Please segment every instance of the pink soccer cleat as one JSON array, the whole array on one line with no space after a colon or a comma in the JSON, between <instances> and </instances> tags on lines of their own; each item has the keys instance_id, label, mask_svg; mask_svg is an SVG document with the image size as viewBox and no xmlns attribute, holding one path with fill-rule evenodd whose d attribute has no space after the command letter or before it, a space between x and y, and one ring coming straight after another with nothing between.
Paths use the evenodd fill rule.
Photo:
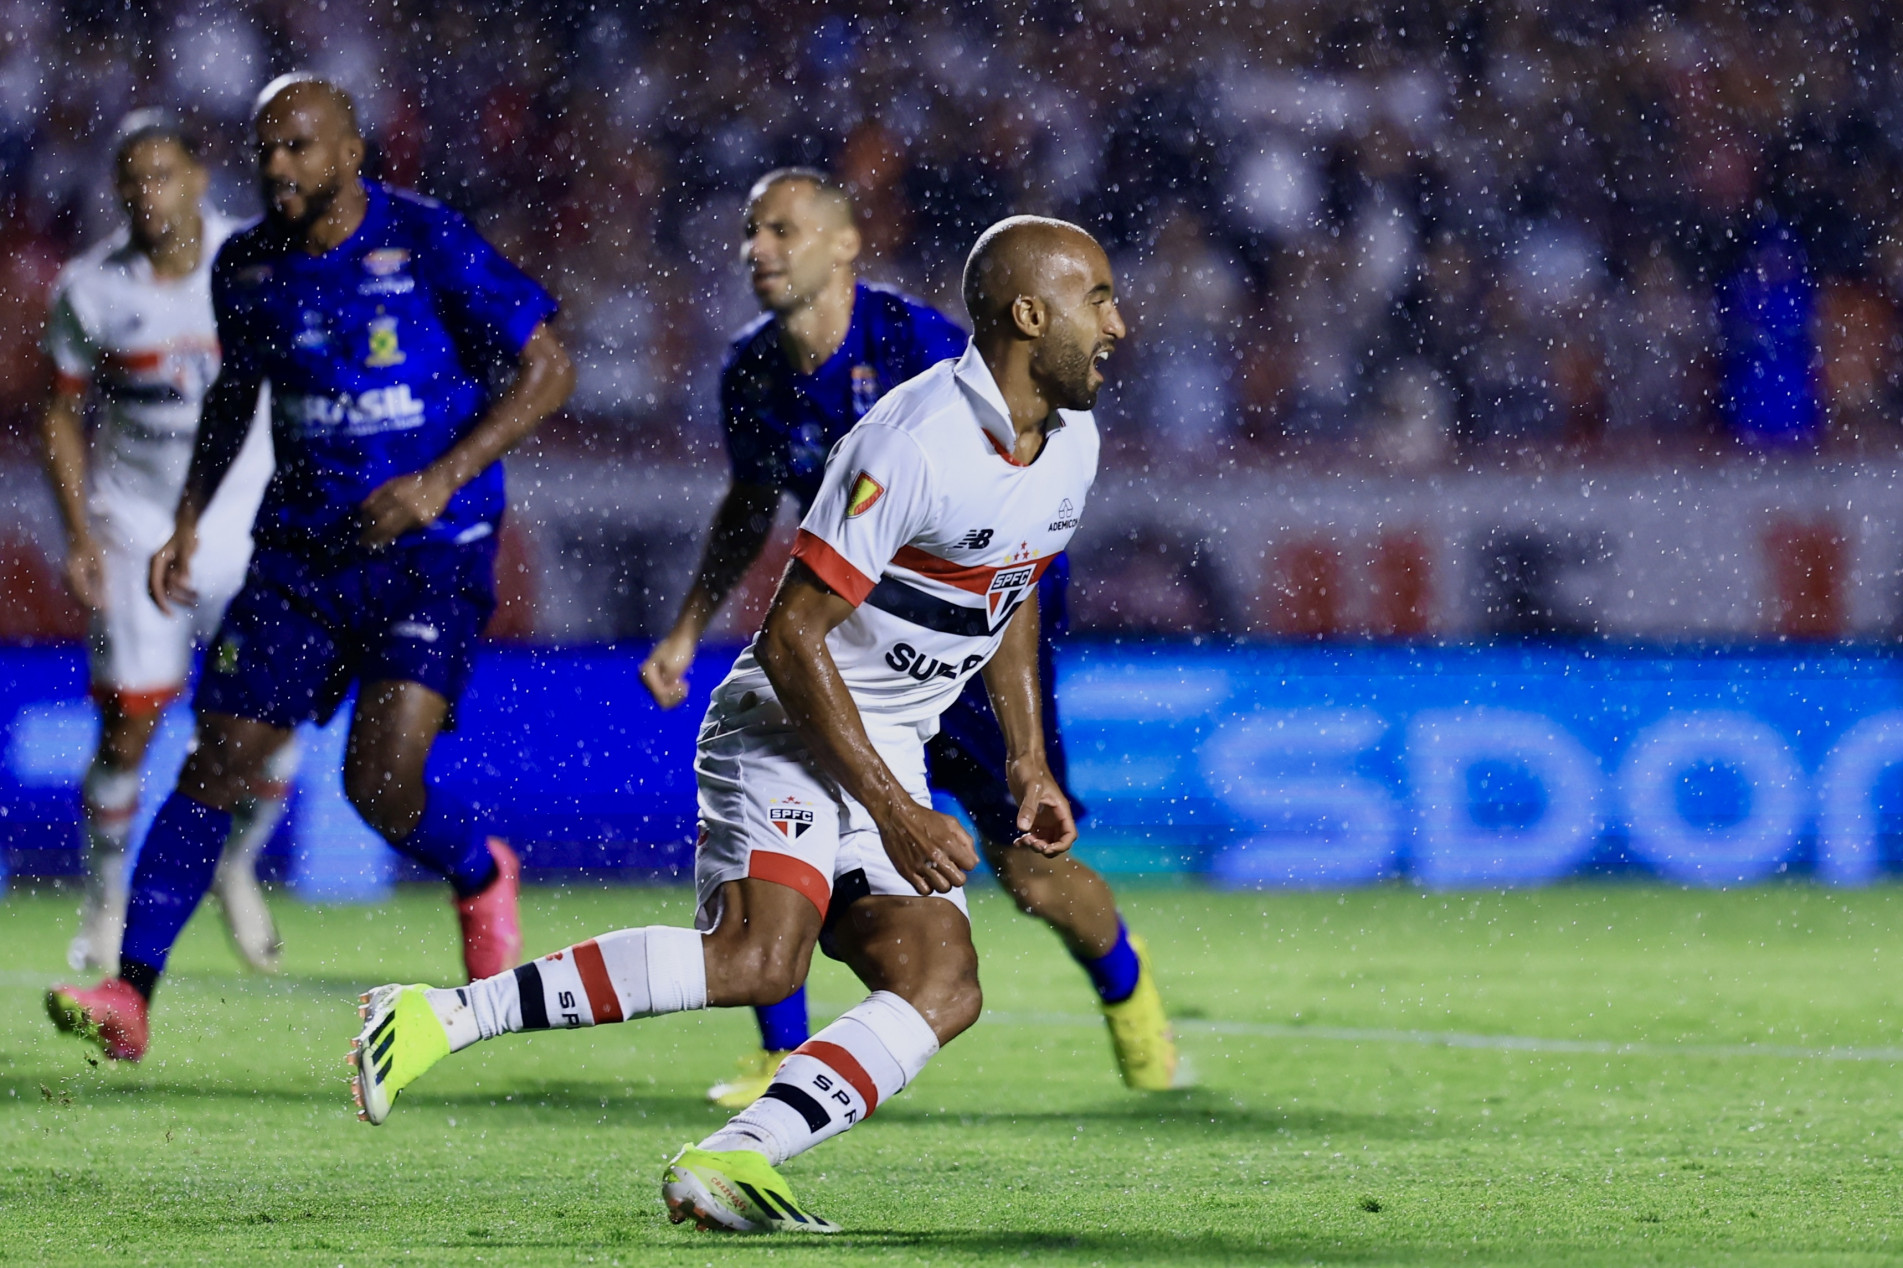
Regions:
<instances>
[{"instance_id":1,"label":"pink soccer cleat","mask_svg":"<svg viewBox=\"0 0 1903 1268\"><path fill-rule=\"evenodd\" d=\"M48 1014L57 1028L97 1044L109 1059L136 1062L143 1057L149 1042L148 1005L144 997L122 978L113 977L88 990L70 986L56 986L46 993Z\"/></svg>"},{"instance_id":2,"label":"pink soccer cleat","mask_svg":"<svg viewBox=\"0 0 1903 1268\"><path fill-rule=\"evenodd\" d=\"M455 904L461 923L465 966L471 982L512 969L520 962L523 943L518 910L520 860L503 840L491 836L486 843L497 865L497 875L490 885L475 895L457 900Z\"/></svg>"}]
</instances>

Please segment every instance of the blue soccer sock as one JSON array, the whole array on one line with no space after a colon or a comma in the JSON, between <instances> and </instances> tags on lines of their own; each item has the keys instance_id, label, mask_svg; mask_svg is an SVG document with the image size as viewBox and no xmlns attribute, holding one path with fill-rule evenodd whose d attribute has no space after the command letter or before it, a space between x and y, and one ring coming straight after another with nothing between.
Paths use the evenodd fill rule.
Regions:
<instances>
[{"instance_id":1,"label":"blue soccer sock","mask_svg":"<svg viewBox=\"0 0 1903 1268\"><path fill-rule=\"evenodd\" d=\"M761 1034L763 1049L770 1052L790 1051L804 1044L810 1038L807 1004L803 985L790 996L776 1005L756 1006L755 1011Z\"/></svg>"},{"instance_id":2,"label":"blue soccer sock","mask_svg":"<svg viewBox=\"0 0 1903 1268\"><path fill-rule=\"evenodd\" d=\"M218 860L231 829L232 816L175 791L169 796L157 814L141 848L133 876L121 953L121 975L148 997L165 965L171 948L212 881Z\"/></svg>"},{"instance_id":3,"label":"blue soccer sock","mask_svg":"<svg viewBox=\"0 0 1903 1268\"><path fill-rule=\"evenodd\" d=\"M488 832L471 809L437 788L429 789L424 814L408 836L391 845L400 852L445 876L459 897L467 898L485 889L496 877L496 864L488 846Z\"/></svg>"},{"instance_id":4,"label":"blue soccer sock","mask_svg":"<svg viewBox=\"0 0 1903 1268\"><path fill-rule=\"evenodd\" d=\"M1109 952L1098 958L1075 957L1089 975L1103 1003L1116 1004L1128 999L1135 992L1140 974L1140 963L1128 936L1127 928L1120 922L1116 941Z\"/></svg>"}]
</instances>

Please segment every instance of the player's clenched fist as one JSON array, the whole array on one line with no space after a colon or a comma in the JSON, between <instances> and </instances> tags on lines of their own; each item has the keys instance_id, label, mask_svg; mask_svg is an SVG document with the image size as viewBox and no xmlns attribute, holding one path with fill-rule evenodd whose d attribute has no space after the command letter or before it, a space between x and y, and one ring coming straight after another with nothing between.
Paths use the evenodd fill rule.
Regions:
<instances>
[{"instance_id":1,"label":"player's clenched fist","mask_svg":"<svg viewBox=\"0 0 1903 1268\"><path fill-rule=\"evenodd\" d=\"M1015 843L1032 849L1048 857L1053 857L1069 849L1077 837L1074 816L1067 798L1046 763L1021 759L1011 763L1008 770L1008 781L1020 808L1015 822L1020 834Z\"/></svg>"},{"instance_id":2,"label":"player's clenched fist","mask_svg":"<svg viewBox=\"0 0 1903 1268\"><path fill-rule=\"evenodd\" d=\"M963 885L978 861L972 840L956 819L914 802L903 801L879 825L884 849L898 872L922 896L950 891Z\"/></svg>"},{"instance_id":3,"label":"player's clenched fist","mask_svg":"<svg viewBox=\"0 0 1903 1268\"><path fill-rule=\"evenodd\" d=\"M374 549L389 545L405 533L431 524L442 514L453 491L445 482L426 471L394 478L377 487L359 506L359 520L363 527L359 544Z\"/></svg>"},{"instance_id":4,"label":"player's clenched fist","mask_svg":"<svg viewBox=\"0 0 1903 1268\"><path fill-rule=\"evenodd\" d=\"M196 604L199 596L191 584L190 563L196 551L196 530L194 524L182 523L175 527L174 533L152 556L149 564L148 587L151 598L161 611L170 614L175 604L190 606Z\"/></svg>"},{"instance_id":5,"label":"player's clenched fist","mask_svg":"<svg viewBox=\"0 0 1903 1268\"><path fill-rule=\"evenodd\" d=\"M682 704L689 692L685 675L694 658L697 643L693 638L671 634L658 641L639 669L641 681L662 709L672 709Z\"/></svg>"}]
</instances>

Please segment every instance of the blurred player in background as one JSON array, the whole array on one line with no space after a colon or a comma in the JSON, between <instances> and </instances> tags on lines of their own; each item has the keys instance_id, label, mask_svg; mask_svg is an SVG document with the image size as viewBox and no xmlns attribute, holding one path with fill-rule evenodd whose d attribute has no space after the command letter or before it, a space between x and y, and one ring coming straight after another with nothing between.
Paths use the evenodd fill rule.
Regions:
<instances>
[{"instance_id":1,"label":"blurred player in background","mask_svg":"<svg viewBox=\"0 0 1903 1268\"><path fill-rule=\"evenodd\" d=\"M101 719L100 743L82 784L88 875L80 926L67 955L75 972L116 967L127 902L127 838L140 800L140 768L163 710L183 692L195 644L212 634L243 578L251 553L251 525L274 464L264 409L253 409L228 477L207 507L192 564L199 600L188 608L162 611L146 592L147 561L170 535L205 397L220 364L211 297L212 260L237 225L204 205L207 177L196 138L163 112L139 110L121 123L114 151L114 186L128 218L125 229L67 264L57 283L44 342L57 378L41 427L45 461L67 536L66 582L89 616L90 676ZM235 945L246 963L267 973L277 968L280 943L255 875L256 857L281 820L297 751L288 739L265 761L233 805L230 836L211 882ZM90 396L103 404L89 466L84 414Z\"/></svg>"},{"instance_id":2,"label":"blurred player in background","mask_svg":"<svg viewBox=\"0 0 1903 1268\"><path fill-rule=\"evenodd\" d=\"M1107 257L1086 232L1062 222L1016 217L983 234L967 263L965 291L977 334L964 352L897 387L835 446L762 629L713 694L697 743L696 929L656 926L607 933L465 988L383 985L363 996L363 1028L352 1047L353 1089L365 1120L384 1122L398 1092L452 1052L510 1032L588 1026L689 1010L782 1000L805 980L815 945L848 965L872 993L783 1060L766 1090L718 1131L677 1154L663 1173L663 1198L674 1221L727 1232L835 1229L795 1203L777 1166L864 1121L914 1079L941 1047L976 1021L982 1004L963 884L978 855L959 821L932 809L923 744L971 677L983 677L1006 740L1015 847L1057 857L1077 836L1069 806L1046 758L1035 581L1067 545L1096 474L1100 440L1090 411L1103 381L1100 365L1124 334ZM984 548L964 544L979 527L996 530Z\"/></svg>"},{"instance_id":3,"label":"blurred player in background","mask_svg":"<svg viewBox=\"0 0 1903 1268\"><path fill-rule=\"evenodd\" d=\"M147 1006L173 944L212 879L212 864L246 785L296 724L330 718L353 683L358 692L345 761L344 788L355 809L396 849L447 878L454 890L468 975L480 979L515 964L520 951L516 858L471 811L424 781L425 760L467 683L477 639L494 608L495 534L505 503L501 458L567 398L573 366L547 325L555 302L448 208L361 179L364 145L349 96L324 80L287 75L261 93L254 131L266 216L227 241L213 268L212 295L225 360L210 391L171 537L151 559L148 585L162 609L194 598L196 543L268 382L278 466L256 520L257 555L220 628L195 696L197 744L144 843L135 872L117 975L88 990L57 986L46 999L56 1025L98 1042L110 1057L137 1060L147 1046Z\"/></svg>"},{"instance_id":4,"label":"blurred player in background","mask_svg":"<svg viewBox=\"0 0 1903 1268\"><path fill-rule=\"evenodd\" d=\"M742 255L763 314L732 343L719 382L723 419L732 465L732 484L715 518L699 572L674 625L640 669L643 681L663 709L679 706L700 639L725 598L762 552L783 494L792 494L803 516L814 504L829 451L888 390L965 351L966 332L938 311L891 289L858 281L855 267L861 243L848 193L817 169L789 168L766 173L749 192ZM1104 878L1068 854L1053 858L1015 845L1017 806L1007 779L1005 742L981 681L975 677L943 715L928 748L930 784L957 799L979 830L987 860L1020 909L1049 923L1088 974L1099 994L1122 1078L1133 1088L1158 1090L1177 1085L1178 1055L1141 943L1129 937ZM784 1057L809 1038L804 986L783 1002L757 1009L763 1050L742 1060L740 1077L713 1086L709 1098L728 1108L744 1107L764 1091ZM1037 588L1044 640L1038 645L1045 747L1060 786L1065 777L1049 638L1066 629L1067 558L1059 554ZM974 558L992 545L995 526L977 526L957 550Z\"/></svg>"}]
</instances>

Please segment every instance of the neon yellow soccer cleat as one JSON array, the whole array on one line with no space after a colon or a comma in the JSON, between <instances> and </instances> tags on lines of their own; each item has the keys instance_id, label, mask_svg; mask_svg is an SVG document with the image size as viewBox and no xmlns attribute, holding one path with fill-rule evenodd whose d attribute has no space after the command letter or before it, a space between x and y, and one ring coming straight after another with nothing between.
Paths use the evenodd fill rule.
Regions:
<instances>
[{"instance_id":1,"label":"neon yellow soccer cleat","mask_svg":"<svg viewBox=\"0 0 1903 1268\"><path fill-rule=\"evenodd\" d=\"M390 1115L396 1095L450 1052L449 1037L425 996L425 985L392 985L378 987L360 997L359 1012L365 1027L353 1042L349 1060L353 1069L352 1088L360 1119L378 1126Z\"/></svg>"},{"instance_id":2,"label":"neon yellow soccer cleat","mask_svg":"<svg viewBox=\"0 0 1903 1268\"><path fill-rule=\"evenodd\" d=\"M1127 1087L1135 1090L1162 1091L1188 1086L1191 1081L1180 1055L1156 983L1145 941L1132 935L1130 941L1138 956L1140 971L1136 988L1130 997L1117 1003L1101 1005L1110 1034L1117 1065Z\"/></svg>"},{"instance_id":3,"label":"neon yellow soccer cleat","mask_svg":"<svg viewBox=\"0 0 1903 1268\"><path fill-rule=\"evenodd\" d=\"M732 1110L744 1109L763 1095L781 1064L790 1053L763 1049L744 1056L738 1062L739 1072L735 1077L715 1084L707 1092L708 1099L717 1106Z\"/></svg>"},{"instance_id":4,"label":"neon yellow soccer cleat","mask_svg":"<svg viewBox=\"0 0 1903 1268\"><path fill-rule=\"evenodd\" d=\"M662 1194L671 1221L678 1224L692 1219L700 1230L761 1233L783 1231L830 1233L839 1231L839 1226L799 1208L792 1198L787 1184L763 1154L750 1150L709 1151L690 1146L682 1149L664 1170Z\"/></svg>"}]
</instances>

